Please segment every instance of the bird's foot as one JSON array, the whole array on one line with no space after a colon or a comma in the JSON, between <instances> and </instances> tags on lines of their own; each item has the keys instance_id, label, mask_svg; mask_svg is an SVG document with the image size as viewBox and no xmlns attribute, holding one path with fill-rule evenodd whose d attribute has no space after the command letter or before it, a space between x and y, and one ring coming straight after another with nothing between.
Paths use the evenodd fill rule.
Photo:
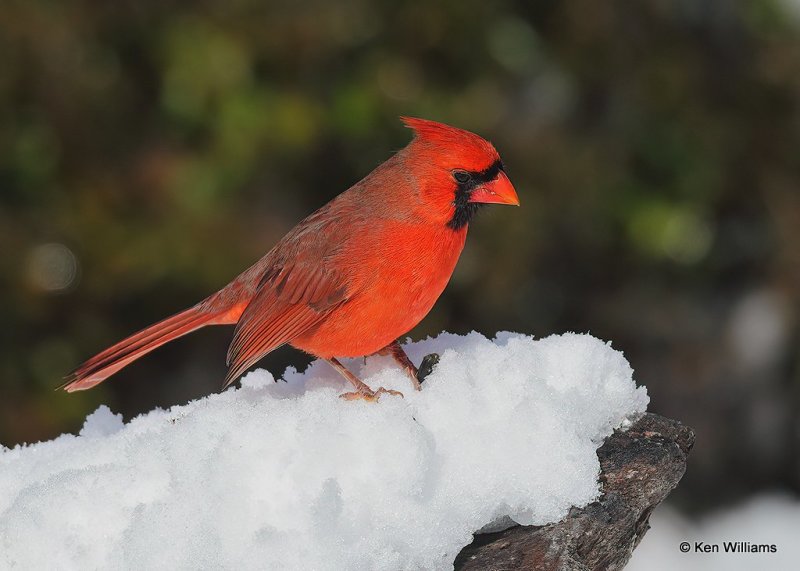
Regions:
<instances>
[{"instance_id":1,"label":"bird's foot","mask_svg":"<svg viewBox=\"0 0 800 571\"><path fill-rule=\"evenodd\" d=\"M396 396L403 398L404 396L401 392L381 387L374 391L368 388L352 392L343 393L339 397L346 400L363 400L369 402L377 402L382 394L386 394Z\"/></svg>"}]
</instances>

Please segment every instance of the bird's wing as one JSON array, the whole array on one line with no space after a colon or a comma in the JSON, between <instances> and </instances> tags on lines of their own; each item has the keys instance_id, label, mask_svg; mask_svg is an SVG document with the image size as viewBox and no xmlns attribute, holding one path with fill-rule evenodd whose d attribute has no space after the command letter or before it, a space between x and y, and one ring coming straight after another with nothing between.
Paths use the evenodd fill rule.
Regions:
<instances>
[{"instance_id":1,"label":"bird's wing","mask_svg":"<svg viewBox=\"0 0 800 571\"><path fill-rule=\"evenodd\" d=\"M280 242L266 258L256 292L239 319L227 356L229 369L223 386L227 386L265 355L316 326L349 298L348 283L335 261L342 244L346 239L342 234L344 227L336 222L336 212L331 212L330 204L302 222Z\"/></svg>"},{"instance_id":2,"label":"bird's wing","mask_svg":"<svg viewBox=\"0 0 800 571\"><path fill-rule=\"evenodd\" d=\"M312 268L298 264L283 267L271 276L267 275L257 293L243 313L237 325L227 356L229 368L224 384L225 388L265 355L320 323L330 312L347 300L346 287L338 275L322 267Z\"/></svg>"}]
</instances>

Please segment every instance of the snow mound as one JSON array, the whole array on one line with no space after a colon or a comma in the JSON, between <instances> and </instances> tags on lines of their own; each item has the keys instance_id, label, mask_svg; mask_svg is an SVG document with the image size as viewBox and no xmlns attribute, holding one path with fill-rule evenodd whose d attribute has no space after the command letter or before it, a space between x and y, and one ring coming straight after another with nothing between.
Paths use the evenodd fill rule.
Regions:
<instances>
[{"instance_id":1,"label":"snow mound","mask_svg":"<svg viewBox=\"0 0 800 571\"><path fill-rule=\"evenodd\" d=\"M568 334L540 339L504 332L493 341L474 333L461 337L450 334L405 346L415 363L434 350L442 359L419 393L412 392L408 378L385 356L345 363L369 384L404 391L405 398L385 396L376 404L336 398L348 387L325 362L314 362L304 374L289 369L277 384L270 373L260 369L246 376L241 387L166 410L155 410L125 424L105 406L90 415L79 435L63 435L49 442L2 450L0 457L0 568L122 569L203 568L272 569L448 569L473 532L505 515L522 524L543 524L561 519L572 505L583 506L598 496L596 447L616 428L644 412L648 399L645 389L635 387L630 366L621 353L589 335Z\"/></svg>"}]
</instances>

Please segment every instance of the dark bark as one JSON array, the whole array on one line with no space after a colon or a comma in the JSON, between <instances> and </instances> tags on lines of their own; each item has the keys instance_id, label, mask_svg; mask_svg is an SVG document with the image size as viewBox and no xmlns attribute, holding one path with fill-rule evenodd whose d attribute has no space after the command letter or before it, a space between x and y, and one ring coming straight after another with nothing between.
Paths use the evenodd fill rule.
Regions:
<instances>
[{"instance_id":1,"label":"dark bark","mask_svg":"<svg viewBox=\"0 0 800 571\"><path fill-rule=\"evenodd\" d=\"M647 413L626 431L617 431L598 449L601 471L602 494L599 500L583 508L573 508L565 519L557 523L544 526L518 526L496 533L476 535L474 541L459 554L455 561L455 569L463 571L508 571L517 569L582 571L622 569L649 527L649 517L654 508L675 488L685 472L687 457L694 442L694 431L678 422Z\"/></svg>"}]
</instances>

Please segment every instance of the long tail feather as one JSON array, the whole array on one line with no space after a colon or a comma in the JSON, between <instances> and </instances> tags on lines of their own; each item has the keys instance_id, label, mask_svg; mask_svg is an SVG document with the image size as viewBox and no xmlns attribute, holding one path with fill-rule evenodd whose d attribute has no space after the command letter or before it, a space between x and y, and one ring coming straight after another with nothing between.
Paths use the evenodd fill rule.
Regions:
<instances>
[{"instance_id":1,"label":"long tail feather","mask_svg":"<svg viewBox=\"0 0 800 571\"><path fill-rule=\"evenodd\" d=\"M209 311L198 305L160 321L121 341L89 359L78 367L65 378L65 383L59 387L69 392L90 389L137 359L164 344L207 325L223 323L218 312Z\"/></svg>"}]
</instances>

